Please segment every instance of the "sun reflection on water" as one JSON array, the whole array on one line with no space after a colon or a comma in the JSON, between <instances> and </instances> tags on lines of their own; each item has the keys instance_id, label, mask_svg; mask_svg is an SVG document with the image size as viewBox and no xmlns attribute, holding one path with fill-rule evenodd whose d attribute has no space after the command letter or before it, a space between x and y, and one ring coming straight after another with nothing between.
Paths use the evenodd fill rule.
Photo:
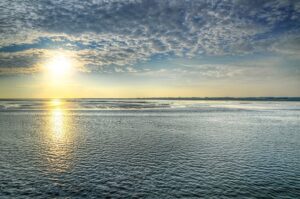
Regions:
<instances>
[{"instance_id":1,"label":"sun reflection on water","mask_svg":"<svg viewBox=\"0 0 300 199\"><path fill-rule=\"evenodd\" d=\"M57 99L52 99L54 100L51 100L50 104L55 107L60 107L62 104L61 100Z\"/></svg>"},{"instance_id":2,"label":"sun reflection on water","mask_svg":"<svg viewBox=\"0 0 300 199\"><path fill-rule=\"evenodd\" d=\"M63 110L59 109L61 108L57 108L53 110L52 111L51 115L52 131L52 137L56 139L58 141L62 141L62 139L64 139L65 128L64 123L64 119L65 119L63 114Z\"/></svg>"},{"instance_id":3,"label":"sun reflection on water","mask_svg":"<svg viewBox=\"0 0 300 199\"><path fill-rule=\"evenodd\" d=\"M63 107L63 103L59 100L52 100L50 103L52 108L49 111L49 115L46 129L44 143L45 141L46 164L49 171L53 173L59 173L68 171L72 167L73 151L73 135L70 128L72 127L71 122L72 124L72 118Z\"/></svg>"}]
</instances>

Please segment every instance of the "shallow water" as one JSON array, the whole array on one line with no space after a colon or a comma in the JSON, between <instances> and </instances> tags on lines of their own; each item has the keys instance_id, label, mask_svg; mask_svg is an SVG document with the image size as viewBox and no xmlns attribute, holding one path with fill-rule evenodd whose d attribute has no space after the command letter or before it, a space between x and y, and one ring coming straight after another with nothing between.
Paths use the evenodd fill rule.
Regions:
<instances>
[{"instance_id":1,"label":"shallow water","mask_svg":"<svg viewBox=\"0 0 300 199\"><path fill-rule=\"evenodd\" d=\"M244 197L255 198L261 197L270 198L300 198L300 102L255 102L219 101L113 100L93 100L67 100L55 103L44 100L0 101L0 198L37 198L126 197L165 198L185 197L220 198Z\"/></svg>"}]
</instances>

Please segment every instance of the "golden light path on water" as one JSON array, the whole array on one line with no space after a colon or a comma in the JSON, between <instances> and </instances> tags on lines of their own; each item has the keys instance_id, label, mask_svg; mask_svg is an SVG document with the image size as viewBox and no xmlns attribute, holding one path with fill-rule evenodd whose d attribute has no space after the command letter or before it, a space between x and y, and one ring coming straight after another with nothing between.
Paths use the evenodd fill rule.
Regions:
<instances>
[{"instance_id":1,"label":"golden light path on water","mask_svg":"<svg viewBox=\"0 0 300 199\"><path fill-rule=\"evenodd\" d=\"M62 110L58 108L53 110L52 110L51 114L52 124L52 130L53 134L52 135L55 140L59 142L66 138L65 137L65 132L64 119L63 110Z\"/></svg>"},{"instance_id":2,"label":"golden light path on water","mask_svg":"<svg viewBox=\"0 0 300 199\"><path fill-rule=\"evenodd\" d=\"M73 160L73 136L71 128L72 126L72 119L65 109L64 111L63 102L60 100L57 99L50 101L49 118L48 116L47 126L45 134L46 153L46 163L49 171L53 173L59 173L68 171L71 168Z\"/></svg>"}]
</instances>

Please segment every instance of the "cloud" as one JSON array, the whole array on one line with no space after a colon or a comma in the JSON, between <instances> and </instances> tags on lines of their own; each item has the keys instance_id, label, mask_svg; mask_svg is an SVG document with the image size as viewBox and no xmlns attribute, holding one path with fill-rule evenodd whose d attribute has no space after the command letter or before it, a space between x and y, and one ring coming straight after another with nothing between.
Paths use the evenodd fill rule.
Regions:
<instances>
[{"instance_id":1,"label":"cloud","mask_svg":"<svg viewBox=\"0 0 300 199\"><path fill-rule=\"evenodd\" d=\"M280 54L294 56L298 56L299 59L300 53L300 35L287 35L283 37L275 42L270 46L270 50L274 52L276 52Z\"/></svg>"},{"instance_id":2,"label":"cloud","mask_svg":"<svg viewBox=\"0 0 300 199\"><path fill-rule=\"evenodd\" d=\"M279 37L287 31L294 31L294 35L298 33L300 24L300 7L298 2L285 0L265 1L228 0L224 1L170 0L163 1L157 0L94 0L90 1L74 0L60 1L56 0L36 1L26 0L22 1L10 0L2 0L0 4L1 11L0 20L1 27L0 38L1 63L1 68L18 68L20 64L24 67L36 66L43 55L36 56L42 49L53 50L60 48L73 51L89 71L101 71L106 70L119 72L113 68L118 68L124 71L129 67L135 70L139 63L149 61L155 56L159 55L167 57L183 57L190 58L202 55L226 55L247 54L255 52L268 51L280 52L276 46L272 48L263 44L258 48L256 43L265 43ZM8 49L12 49L16 52L10 52L11 59L5 57ZM35 52L31 55L20 51ZM287 45L287 50L293 51L292 47Z\"/></svg>"},{"instance_id":3,"label":"cloud","mask_svg":"<svg viewBox=\"0 0 300 199\"><path fill-rule=\"evenodd\" d=\"M281 67L287 64L283 58L271 56L272 57L252 57L250 56L246 59L236 59L228 61L220 61L213 63L206 63L202 60L188 62L177 60L171 67L165 68L162 67L148 70L144 69L139 70L138 73L132 75L138 75L146 79L151 79L155 83L167 82L169 85L182 86L182 85L189 86L198 86L209 82L212 84L223 82L224 85L228 82L239 84L240 83L251 84L259 82L267 83L268 82L294 81L299 83L300 72L299 67Z\"/></svg>"},{"instance_id":4,"label":"cloud","mask_svg":"<svg viewBox=\"0 0 300 199\"><path fill-rule=\"evenodd\" d=\"M80 57L77 56L73 51L57 49L56 51L45 49L31 49L18 52L0 52L0 74L12 74L23 73L23 74L40 72L44 70L44 66L46 65L48 60L51 60L51 58L61 53L65 56L72 61L73 67L77 70L83 72L89 72L84 66L84 62L79 62Z\"/></svg>"},{"instance_id":5,"label":"cloud","mask_svg":"<svg viewBox=\"0 0 300 199\"><path fill-rule=\"evenodd\" d=\"M19 73L27 73L40 71L39 70L36 64L40 62L42 57L42 53L39 51L29 50L25 52L7 53L1 53L0 56L0 61L1 59L0 66L0 74L6 73L10 74Z\"/></svg>"}]
</instances>

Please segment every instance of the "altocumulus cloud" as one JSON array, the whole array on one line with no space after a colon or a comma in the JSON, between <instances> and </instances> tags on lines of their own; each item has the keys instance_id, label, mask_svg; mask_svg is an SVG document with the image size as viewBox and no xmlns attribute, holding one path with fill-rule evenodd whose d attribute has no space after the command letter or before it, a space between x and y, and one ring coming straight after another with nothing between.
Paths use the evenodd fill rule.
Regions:
<instances>
[{"instance_id":1,"label":"altocumulus cloud","mask_svg":"<svg viewBox=\"0 0 300 199\"><path fill-rule=\"evenodd\" d=\"M130 71L135 73L138 68L138 63L150 61L154 56L191 58L199 56L216 56L248 54L262 52L295 55L299 55L299 40L300 20L300 2L292 0L168 0L90 0L86 1L78 0L46 0L42 1L34 0L1 0L0 5L0 73L15 73L34 72L38 71L38 65L49 50L62 49L73 52L84 65L87 71L104 71L111 67L114 72ZM220 67L204 66L211 69L220 70Z\"/></svg>"}]
</instances>

